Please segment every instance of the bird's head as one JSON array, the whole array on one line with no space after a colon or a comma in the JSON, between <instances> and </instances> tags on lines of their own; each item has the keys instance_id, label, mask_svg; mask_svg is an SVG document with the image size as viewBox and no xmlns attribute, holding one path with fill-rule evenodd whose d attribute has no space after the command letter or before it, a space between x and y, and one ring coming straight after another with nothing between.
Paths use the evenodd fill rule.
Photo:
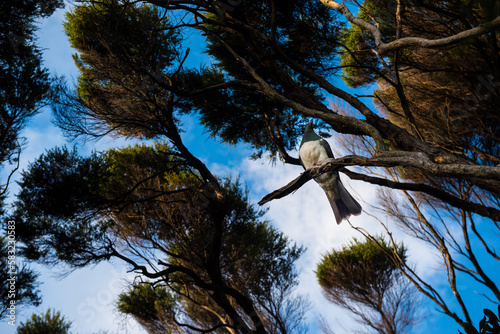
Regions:
<instances>
[{"instance_id":1,"label":"bird's head","mask_svg":"<svg viewBox=\"0 0 500 334\"><path fill-rule=\"evenodd\" d=\"M313 130L313 121L310 121L306 126L305 128L305 132L312 130Z\"/></svg>"}]
</instances>

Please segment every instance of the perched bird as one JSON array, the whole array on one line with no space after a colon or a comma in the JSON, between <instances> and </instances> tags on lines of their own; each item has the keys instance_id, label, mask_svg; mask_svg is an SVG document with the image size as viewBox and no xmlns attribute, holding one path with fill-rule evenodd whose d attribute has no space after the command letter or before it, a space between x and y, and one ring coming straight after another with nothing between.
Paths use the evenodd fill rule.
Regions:
<instances>
[{"instance_id":1,"label":"perched bird","mask_svg":"<svg viewBox=\"0 0 500 334\"><path fill-rule=\"evenodd\" d=\"M359 215L362 210L361 206L349 193L344 187L339 177L338 171L325 173L315 178L315 180L325 192L333 210L337 224L340 224L343 219L347 219L352 215ZM335 158L328 143L321 137L314 132L312 121L306 126L299 150L299 156L302 166L306 169L310 168L316 163L329 158Z\"/></svg>"}]
</instances>

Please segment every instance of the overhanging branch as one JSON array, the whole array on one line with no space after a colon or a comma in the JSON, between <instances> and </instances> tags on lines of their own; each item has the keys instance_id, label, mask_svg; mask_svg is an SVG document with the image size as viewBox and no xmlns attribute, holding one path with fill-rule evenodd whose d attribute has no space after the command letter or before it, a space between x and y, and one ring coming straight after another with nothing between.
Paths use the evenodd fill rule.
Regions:
<instances>
[{"instance_id":1,"label":"overhanging branch","mask_svg":"<svg viewBox=\"0 0 500 334\"><path fill-rule=\"evenodd\" d=\"M359 180L373 184L384 186L393 189L422 192L434 197L452 206L465 209L467 211L492 219L496 221L500 220L500 210L476 203L464 200L452 195L449 193L440 189L424 184L418 183L398 182L386 179L370 176L350 171L345 168L340 168L339 170L350 178L352 179Z\"/></svg>"},{"instance_id":2,"label":"overhanging branch","mask_svg":"<svg viewBox=\"0 0 500 334\"><path fill-rule=\"evenodd\" d=\"M500 168L487 166L454 164L438 164L431 161L425 154L418 152L404 152L392 151L377 157L371 158L352 155L336 159L327 159L306 170L293 180L284 186L263 197L258 204L262 205L272 200L284 197L294 192L310 180L326 172L337 171L346 166L397 167L395 166L412 167L417 168L435 176L470 178L482 178L486 181L491 180L492 183L500 177ZM386 186L390 188L422 192L439 199L457 208L462 208L493 220L500 221L500 210L469 201L463 200L444 191L424 184L410 183L402 183L364 175L348 171L345 171L346 175L350 176L354 179L362 180L374 184Z\"/></svg>"}]
</instances>

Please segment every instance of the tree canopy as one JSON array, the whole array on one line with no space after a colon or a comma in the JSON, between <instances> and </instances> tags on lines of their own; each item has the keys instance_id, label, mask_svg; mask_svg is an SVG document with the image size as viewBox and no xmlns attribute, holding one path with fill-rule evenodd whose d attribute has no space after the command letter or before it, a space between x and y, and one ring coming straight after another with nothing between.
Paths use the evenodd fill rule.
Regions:
<instances>
[{"instance_id":1,"label":"tree canopy","mask_svg":"<svg viewBox=\"0 0 500 334\"><path fill-rule=\"evenodd\" d=\"M66 320L60 313L54 310L48 309L45 314L34 314L23 323L20 324L17 328L17 334L43 334L47 333L60 334L68 334L72 323Z\"/></svg>"},{"instance_id":2,"label":"tree canopy","mask_svg":"<svg viewBox=\"0 0 500 334\"><path fill-rule=\"evenodd\" d=\"M0 315L5 315L11 300L17 302L18 306L39 305L41 298L37 280L38 274L19 259L16 260L15 233L14 225L9 225L9 220L6 214L7 208L4 201L9 194L9 188L15 173L19 167L21 151L26 143L22 136L22 132L31 117L38 113L41 107L48 103L48 94L52 80L48 72L42 65L42 53L36 42L37 21L53 14L56 9L63 7L63 0L7 0L0 3L0 171L6 173L0 180L0 216L2 220L0 240L0 252L1 256L0 277L3 283L0 297L3 306L0 310ZM7 279L17 274L17 290L15 294L10 289Z\"/></svg>"},{"instance_id":3,"label":"tree canopy","mask_svg":"<svg viewBox=\"0 0 500 334\"><path fill-rule=\"evenodd\" d=\"M341 249L332 251L325 255L317 266L316 273L319 282L327 299L351 311L358 318L359 322L378 333L408 333L416 323L419 316L418 308L420 307L416 289L402 274L398 268L401 262L406 262L406 247L400 243L395 251L381 236L374 240L367 239L363 242L355 239Z\"/></svg>"},{"instance_id":4,"label":"tree canopy","mask_svg":"<svg viewBox=\"0 0 500 334\"><path fill-rule=\"evenodd\" d=\"M16 218L25 222L24 228L18 232L25 245L25 256L54 263L62 260L77 268L113 257L121 259L146 278L155 280L150 284L166 285L178 302L164 305L166 315L162 318L170 328L179 330L186 326L203 329L218 328L231 332L239 326L245 328L247 321L253 321L256 327L286 326L287 321L280 312L291 302L289 295L296 283L296 273L293 264L303 250L289 242L286 237L260 218L263 213L248 203L248 199L237 181L221 180L216 189L202 182L199 173L165 144L109 150L104 154L83 158L65 149L56 149L41 157L23 173L22 188L17 205ZM155 320L141 313L133 313L126 305L136 299L122 300L122 309L141 320L150 323ZM56 205L59 196L65 196L65 205ZM57 195L61 189L67 189L65 193Z\"/></svg>"},{"instance_id":5,"label":"tree canopy","mask_svg":"<svg viewBox=\"0 0 500 334\"><path fill-rule=\"evenodd\" d=\"M24 224L18 231L27 257L52 264L62 260L74 268L114 258L127 262L142 281L120 296L119 308L137 319L151 332L167 330L174 332L289 333L301 330L305 302L291 292L298 281L294 263L303 251L262 217L264 212L254 206L238 180L215 174L184 145L182 117L196 118L212 136L230 144L250 143L257 158L267 153L272 159L299 165L295 150L305 124L312 119L324 134L335 134L338 145L351 155L325 161L309 169L287 185L265 197L261 204L287 195L325 171L339 171L349 178L380 186L381 207L403 231L440 251L453 300L424 280L405 259L405 252L382 217L374 217L388 233L387 243L359 228L368 242L354 244L326 258L318 270L321 285L334 292L333 278L322 281L332 268L350 269L337 272L339 287L361 291L361 301L383 316L402 299L385 299L385 291L408 292L410 283L462 328L472 323L469 306L463 301L464 287L458 283L465 277L483 285L487 301L500 301L500 292L494 277L478 259L480 253L498 265L498 256L492 245L498 240L488 230L498 231L500 183L498 125L498 78L500 7L496 1L369 0L347 4L330 0L285 1L125 0L82 1L67 14L64 29L77 54L73 57L80 72L74 91L61 81L53 91L55 123L70 137L98 138L108 135L133 138L144 143L83 157L66 149L52 149L31 164L22 176L14 217ZM186 40L199 38L210 63L191 65ZM388 320L382 327L365 317L365 323L380 332L395 332ZM352 88L373 87L372 95L344 89L341 80ZM343 299L335 299L358 315L364 314ZM133 307L141 300L143 308Z\"/></svg>"},{"instance_id":6,"label":"tree canopy","mask_svg":"<svg viewBox=\"0 0 500 334\"><path fill-rule=\"evenodd\" d=\"M47 70L43 68L40 49L36 44L35 34L37 30L36 21L37 19L49 16L58 8L63 6L63 0L50 0L46 1L30 0L6 0L0 4L0 95L0 166L6 163L16 163L23 143L20 134L29 118L38 112L46 97L51 82ZM10 180L2 180L0 195L5 195Z\"/></svg>"}]
</instances>

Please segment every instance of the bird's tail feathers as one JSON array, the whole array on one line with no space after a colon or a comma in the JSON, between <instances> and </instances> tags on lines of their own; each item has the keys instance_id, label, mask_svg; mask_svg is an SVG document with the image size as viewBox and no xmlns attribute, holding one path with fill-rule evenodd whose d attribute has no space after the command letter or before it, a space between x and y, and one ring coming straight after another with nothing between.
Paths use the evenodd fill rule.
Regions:
<instances>
[{"instance_id":1,"label":"bird's tail feathers","mask_svg":"<svg viewBox=\"0 0 500 334\"><path fill-rule=\"evenodd\" d=\"M330 204L334 213L337 224L340 224L343 220L348 218L352 215L358 215L361 213L362 209L361 205L355 200L339 181L337 189L337 194L335 194L331 191L325 191Z\"/></svg>"},{"instance_id":2,"label":"bird's tail feathers","mask_svg":"<svg viewBox=\"0 0 500 334\"><path fill-rule=\"evenodd\" d=\"M362 210L361 206L352 196L345 188L341 182L339 182L338 185L338 191L340 199L346 207L349 212L353 215L357 215L361 214Z\"/></svg>"},{"instance_id":3,"label":"bird's tail feathers","mask_svg":"<svg viewBox=\"0 0 500 334\"><path fill-rule=\"evenodd\" d=\"M335 195L329 191L325 191L329 202L334 213L334 214L337 224L340 224L345 214L344 210L340 211L339 204L342 209L343 209L342 204L340 200L335 200Z\"/></svg>"}]
</instances>

